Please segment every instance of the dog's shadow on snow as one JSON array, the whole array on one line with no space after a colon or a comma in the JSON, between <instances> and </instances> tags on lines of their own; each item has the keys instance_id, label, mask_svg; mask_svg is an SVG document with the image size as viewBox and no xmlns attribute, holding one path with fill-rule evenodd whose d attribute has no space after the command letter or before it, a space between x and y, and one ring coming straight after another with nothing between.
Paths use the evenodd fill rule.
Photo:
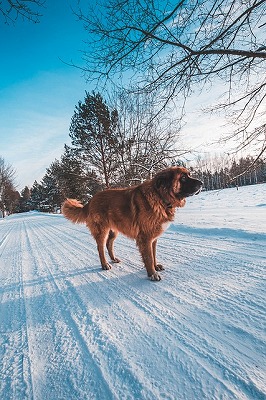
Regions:
<instances>
[{"instance_id":1,"label":"dog's shadow on snow","mask_svg":"<svg viewBox=\"0 0 266 400\"><path fill-rule=\"evenodd\" d=\"M79 321L86 320L89 325L93 315L110 312L114 305L126 309L143 302L142 294L146 298L160 283L150 282L146 275L146 270L140 267L132 270L124 270L115 266L109 271L102 270L98 264L91 266L62 271L55 271L51 274L47 274L27 280L0 285L0 296L2 300L0 306L0 325L2 333L6 334L20 330L22 326L39 327L43 325L52 326L60 320L68 325L73 326L76 319Z\"/></svg>"}]
</instances>

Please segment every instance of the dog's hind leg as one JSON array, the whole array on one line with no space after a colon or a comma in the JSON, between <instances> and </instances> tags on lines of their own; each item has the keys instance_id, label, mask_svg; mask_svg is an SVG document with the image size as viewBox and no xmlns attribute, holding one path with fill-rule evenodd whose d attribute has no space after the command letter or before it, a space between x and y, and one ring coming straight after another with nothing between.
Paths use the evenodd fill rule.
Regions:
<instances>
[{"instance_id":1,"label":"dog's hind leg","mask_svg":"<svg viewBox=\"0 0 266 400\"><path fill-rule=\"evenodd\" d=\"M102 268L102 269L107 270L111 269L111 265L107 262L105 255L105 251L104 250L107 239L107 234L103 235L103 234L98 236L94 239L96 239L99 256Z\"/></svg>"},{"instance_id":2,"label":"dog's hind leg","mask_svg":"<svg viewBox=\"0 0 266 400\"><path fill-rule=\"evenodd\" d=\"M111 265L107 262L105 255L105 244L106 246L109 231L107 228L105 229L97 224L94 224L89 227L94 238L95 238L96 242L102 269L107 270L111 269Z\"/></svg>"},{"instance_id":3,"label":"dog's hind leg","mask_svg":"<svg viewBox=\"0 0 266 400\"><path fill-rule=\"evenodd\" d=\"M116 231L110 230L109 233L107 240L106 245L108 252L109 255L111 259L114 263L119 263L120 261L120 259L116 257L115 258L114 251L114 241L118 234L118 232Z\"/></svg>"}]
</instances>

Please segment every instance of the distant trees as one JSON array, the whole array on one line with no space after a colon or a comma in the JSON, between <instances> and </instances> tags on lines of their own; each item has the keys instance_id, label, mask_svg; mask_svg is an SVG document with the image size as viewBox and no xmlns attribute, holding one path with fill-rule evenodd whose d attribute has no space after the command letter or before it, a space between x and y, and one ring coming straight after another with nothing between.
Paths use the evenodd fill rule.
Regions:
<instances>
[{"instance_id":1,"label":"distant trees","mask_svg":"<svg viewBox=\"0 0 266 400\"><path fill-rule=\"evenodd\" d=\"M48 211L52 211L59 208L65 198L77 198L82 201L87 201L94 193L102 188L102 187L97 177L95 172L87 167L82 168L82 162L79 158L75 156L75 152L65 145L65 151L60 160L56 160L48 167L40 185L36 185L36 194L41 195L42 200L39 204L37 209L45 209Z\"/></svg>"},{"instance_id":2,"label":"distant trees","mask_svg":"<svg viewBox=\"0 0 266 400\"><path fill-rule=\"evenodd\" d=\"M0 217L4 217L7 213L11 213L15 210L19 200L19 195L16 191L14 184L14 178L15 172L11 165L7 164L4 159L0 155Z\"/></svg>"},{"instance_id":3,"label":"distant trees","mask_svg":"<svg viewBox=\"0 0 266 400\"><path fill-rule=\"evenodd\" d=\"M14 189L13 184L9 181L1 193L4 194L0 199L0 216L17 212L26 212L31 210L35 210L45 212L60 212L60 208L63 200L67 197L79 198L84 203L95 193L104 187L100 182L94 170L88 171L85 176L81 167L79 170L72 169L73 164L69 164L66 160L69 156L69 149L66 145L66 151L63 155L60 160L55 160L47 170L41 182L34 181L32 188L25 187L20 193ZM242 186L266 182L266 159L262 160L258 160L254 163L255 159L251 157L240 158L238 161L227 157L217 157L210 159L198 158L197 162L190 168L193 175L202 180L204 190L214 190L237 186ZM128 179L127 184L138 182L149 177L151 170L144 170L143 176L133 179ZM8 171L13 171L9 165ZM253 164L251 169L246 168ZM75 165L77 168L76 160Z\"/></svg>"},{"instance_id":4,"label":"distant trees","mask_svg":"<svg viewBox=\"0 0 266 400\"><path fill-rule=\"evenodd\" d=\"M19 211L22 212L26 212L30 210L31 208L31 200L30 202L31 196L31 192L28 186L27 186L21 191L20 195L19 204Z\"/></svg>"},{"instance_id":5,"label":"distant trees","mask_svg":"<svg viewBox=\"0 0 266 400\"><path fill-rule=\"evenodd\" d=\"M55 160L47 170L47 173L54 178L55 183L62 199L67 197L74 198L78 198L83 201L85 201L94 193L98 190L100 184L97 180L96 175L92 170L90 170L86 164L83 165L81 158L75 154L75 151L65 144L65 150L60 160Z\"/></svg>"},{"instance_id":6,"label":"distant trees","mask_svg":"<svg viewBox=\"0 0 266 400\"><path fill-rule=\"evenodd\" d=\"M32 209L35 210L41 210L41 207L45 198L44 190L42 185L35 180L31 189L31 201Z\"/></svg>"},{"instance_id":7,"label":"distant trees","mask_svg":"<svg viewBox=\"0 0 266 400\"><path fill-rule=\"evenodd\" d=\"M205 190L213 190L236 186L242 186L266 182L266 159L256 160L252 157L248 156L249 157L243 157L238 160L222 157L218 159L198 159L198 160L192 169L194 175L195 175L204 182L203 186ZM250 168L251 164L253 168Z\"/></svg>"},{"instance_id":8,"label":"distant trees","mask_svg":"<svg viewBox=\"0 0 266 400\"><path fill-rule=\"evenodd\" d=\"M70 197L77 198L85 202L96 192L105 188L100 182L94 170L85 172L80 166L79 170L72 169L71 164L66 163L65 157L69 156L69 149L66 145L67 156L64 154L59 161L57 160L51 164L40 184L35 181L30 191L27 187L21 192L20 201L20 207L17 212L27 211L28 209L49 212L59 212L61 204L65 197ZM252 165L255 159L251 157L241 158L237 160L222 156L209 159L199 158L195 164L190 168L193 175L202 180L204 190L214 190L237 186L242 186L266 182L266 159L256 161L252 168L247 170L247 166ZM135 179L129 179L126 185L138 183L143 179L149 178L151 171L144 169L140 178L132 174Z\"/></svg>"}]
</instances>

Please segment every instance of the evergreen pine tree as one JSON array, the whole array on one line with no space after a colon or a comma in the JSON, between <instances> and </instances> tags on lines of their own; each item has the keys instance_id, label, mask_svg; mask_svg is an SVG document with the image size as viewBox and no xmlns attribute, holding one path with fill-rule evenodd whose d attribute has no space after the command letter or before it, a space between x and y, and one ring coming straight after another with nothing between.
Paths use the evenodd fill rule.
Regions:
<instances>
[{"instance_id":1,"label":"evergreen pine tree","mask_svg":"<svg viewBox=\"0 0 266 400\"><path fill-rule=\"evenodd\" d=\"M90 95L87 91L83 104L81 100L76 107L70 126L70 136L72 140L72 145L83 161L93 168L102 179L106 187L110 187L112 176L115 172L118 162L116 155L117 133L118 114L116 110L110 111L107 105L99 93L93 93Z\"/></svg>"}]
</instances>

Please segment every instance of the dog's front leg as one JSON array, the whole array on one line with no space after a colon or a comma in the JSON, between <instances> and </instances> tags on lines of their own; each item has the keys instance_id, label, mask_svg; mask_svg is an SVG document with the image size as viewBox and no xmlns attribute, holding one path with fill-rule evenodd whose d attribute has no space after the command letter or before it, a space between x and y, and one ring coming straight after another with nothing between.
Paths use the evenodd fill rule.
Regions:
<instances>
[{"instance_id":1,"label":"dog's front leg","mask_svg":"<svg viewBox=\"0 0 266 400\"><path fill-rule=\"evenodd\" d=\"M165 269L163 266L164 265L158 264L156 257L156 253L157 239L155 239L152 243L153 254L154 264L156 271L161 271Z\"/></svg>"},{"instance_id":2,"label":"dog's front leg","mask_svg":"<svg viewBox=\"0 0 266 400\"><path fill-rule=\"evenodd\" d=\"M152 239L148 238L144 235L143 234L138 236L136 242L142 257L149 278L154 281L160 281L161 279L160 275L156 272L155 267L155 263L153 250L153 246Z\"/></svg>"},{"instance_id":3,"label":"dog's front leg","mask_svg":"<svg viewBox=\"0 0 266 400\"><path fill-rule=\"evenodd\" d=\"M116 231L110 230L109 233L108 238L106 244L106 248L107 246L108 253L111 259L114 263L119 263L120 261L120 259L115 256L114 253L114 241L118 234L118 232Z\"/></svg>"}]
</instances>

